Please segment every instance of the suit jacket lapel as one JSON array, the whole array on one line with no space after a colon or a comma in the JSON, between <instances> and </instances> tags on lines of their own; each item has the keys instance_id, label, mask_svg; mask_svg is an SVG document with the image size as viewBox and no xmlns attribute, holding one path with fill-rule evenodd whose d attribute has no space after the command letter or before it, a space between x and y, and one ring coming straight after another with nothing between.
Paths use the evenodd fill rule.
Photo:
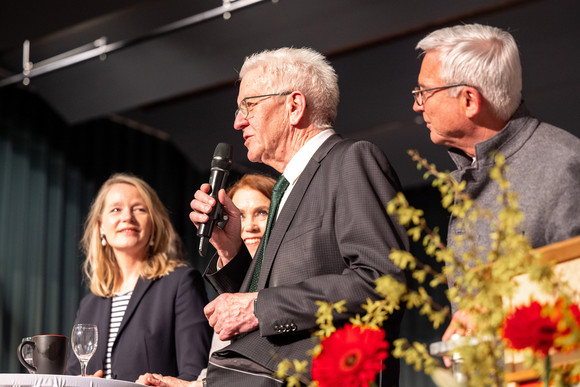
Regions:
<instances>
[{"instance_id":1,"label":"suit jacket lapel","mask_svg":"<svg viewBox=\"0 0 580 387\"><path fill-rule=\"evenodd\" d=\"M282 241L303 198L310 183L319 167L321 162L332 148L343 139L338 135L333 135L326 140L314 154L297 181L283 207L272 229L264 255L261 270L261 274L258 283L258 289L263 289L268 282L270 271Z\"/></svg>"},{"instance_id":2,"label":"suit jacket lapel","mask_svg":"<svg viewBox=\"0 0 580 387\"><path fill-rule=\"evenodd\" d=\"M129 322L146 292L152 284L153 282L152 280L146 279L140 277L134 289L128 305L122 320L114 345L116 344L123 331Z\"/></svg>"}]
</instances>

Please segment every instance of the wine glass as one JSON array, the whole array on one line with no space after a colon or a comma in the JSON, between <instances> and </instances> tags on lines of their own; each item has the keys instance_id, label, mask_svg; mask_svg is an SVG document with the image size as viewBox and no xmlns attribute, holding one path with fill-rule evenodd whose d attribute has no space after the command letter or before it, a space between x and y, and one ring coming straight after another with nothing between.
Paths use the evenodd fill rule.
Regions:
<instances>
[{"instance_id":1,"label":"wine glass","mask_svg":"<svg viewBox=\"0 0 580 387\"><path fill-rule=\"evenodd\" d=\"M98 330L96 325L90 324L75 324L72 331L71 338L71 342L72 348L80 363L81 367L81 376L86 376L86 368L89 361L97 348L98 340Z\"/></svg>"}]
</instances>

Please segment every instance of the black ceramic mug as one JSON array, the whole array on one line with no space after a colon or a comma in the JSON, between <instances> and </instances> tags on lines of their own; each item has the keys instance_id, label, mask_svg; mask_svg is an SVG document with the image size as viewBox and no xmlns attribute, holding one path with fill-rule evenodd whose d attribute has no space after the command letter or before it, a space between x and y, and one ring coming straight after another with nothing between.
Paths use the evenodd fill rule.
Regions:
<instances>
[{"instance_id":1,"label":"black ceramic mug","mask_svg":"<svg viewBox=\"0 0 580 387\"><path fill-rule=\"evenodd\" d=\"M22 365L30 372L42 374L64 374L66 365L68 346L68 337L60 335L37 335L28 340L23 340L18 347L17 355ZM32 346L32 361L33 365L25 361L23 354L23 350L27 346Z\"/></svg>"}]
</instances>

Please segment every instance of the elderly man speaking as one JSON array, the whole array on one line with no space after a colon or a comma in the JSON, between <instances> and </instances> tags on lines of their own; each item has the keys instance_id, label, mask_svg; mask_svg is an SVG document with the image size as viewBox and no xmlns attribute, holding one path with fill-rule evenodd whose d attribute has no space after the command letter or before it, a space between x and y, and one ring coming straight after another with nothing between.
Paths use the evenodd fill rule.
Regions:
<instances>
[{"instance_id":1,"label":"elderly man speaking","mask_svg":"<svg viewBox=\"0 0 580 387\"><path fill-rule=\"evenodd\" d=\"M407 233L385 211L387 203L401 190L399 180L384 154L370 142L343 139L331 129L337 114L339 93L336 73L324 57L311 49L282 48L256 54L247 58L240 72L241 81L234 127L244 137L248 160L267 164L282 174L276 188L281 200L272 198L269 226L253 261L241 239L239 211L223 191L219 192L219 199L230 219L225 228L214 230L210 241L218 252L208 264L205 276L221 294L204 309L209 322L222 340L233 339L233 343L211 357L205 382L209 386L280 386L282 382L271 377L281 359L306 359L312 346L311 334L316 328L316 301L338 302L345 299L348 312L336 316L335 325L341 326L358 313L365 313L361 306L369 298L376 298L374 281L381 276L390 275L404 283L404 274L388 257L390 249L408 249ZM195 194L190 219L196 226L207 221L215 200L208 195L210 185L204 184ZM382 386L398 386L399 363L390 356L379 381ZM398 336L401 313L391 316L384 326L389 341Z\"/></svg>"}]
</instances>

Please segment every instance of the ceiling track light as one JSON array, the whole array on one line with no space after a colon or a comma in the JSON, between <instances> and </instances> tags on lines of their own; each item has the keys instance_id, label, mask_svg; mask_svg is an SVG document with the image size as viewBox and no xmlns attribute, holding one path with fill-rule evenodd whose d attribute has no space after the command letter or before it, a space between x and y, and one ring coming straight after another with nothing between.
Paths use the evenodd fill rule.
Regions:
<instances>
[{"instance_id":1,"label":"ceiling track light","mask_svg":"<svg viewBox=\"0 0 580 387\"><path fill-rule=\"evenodd\" d=\"M106 59L108 53L125 48L169 34L194 25L220 16L226 20L230 19L234 11L262 2L267 0L223 0L221 6L177 21L160 27L153 30L149 33L136 38L108 43L106 37L102 37L92 42L36 63L30 62L30 43L27 39L23 44L22 72L0 80L0 88L9 85L21 82L26 86L30 84L31 78L89 60L98 57L102 60ZM273 4L279 0L271 0Z\"/></svg>"}]
</instances>

